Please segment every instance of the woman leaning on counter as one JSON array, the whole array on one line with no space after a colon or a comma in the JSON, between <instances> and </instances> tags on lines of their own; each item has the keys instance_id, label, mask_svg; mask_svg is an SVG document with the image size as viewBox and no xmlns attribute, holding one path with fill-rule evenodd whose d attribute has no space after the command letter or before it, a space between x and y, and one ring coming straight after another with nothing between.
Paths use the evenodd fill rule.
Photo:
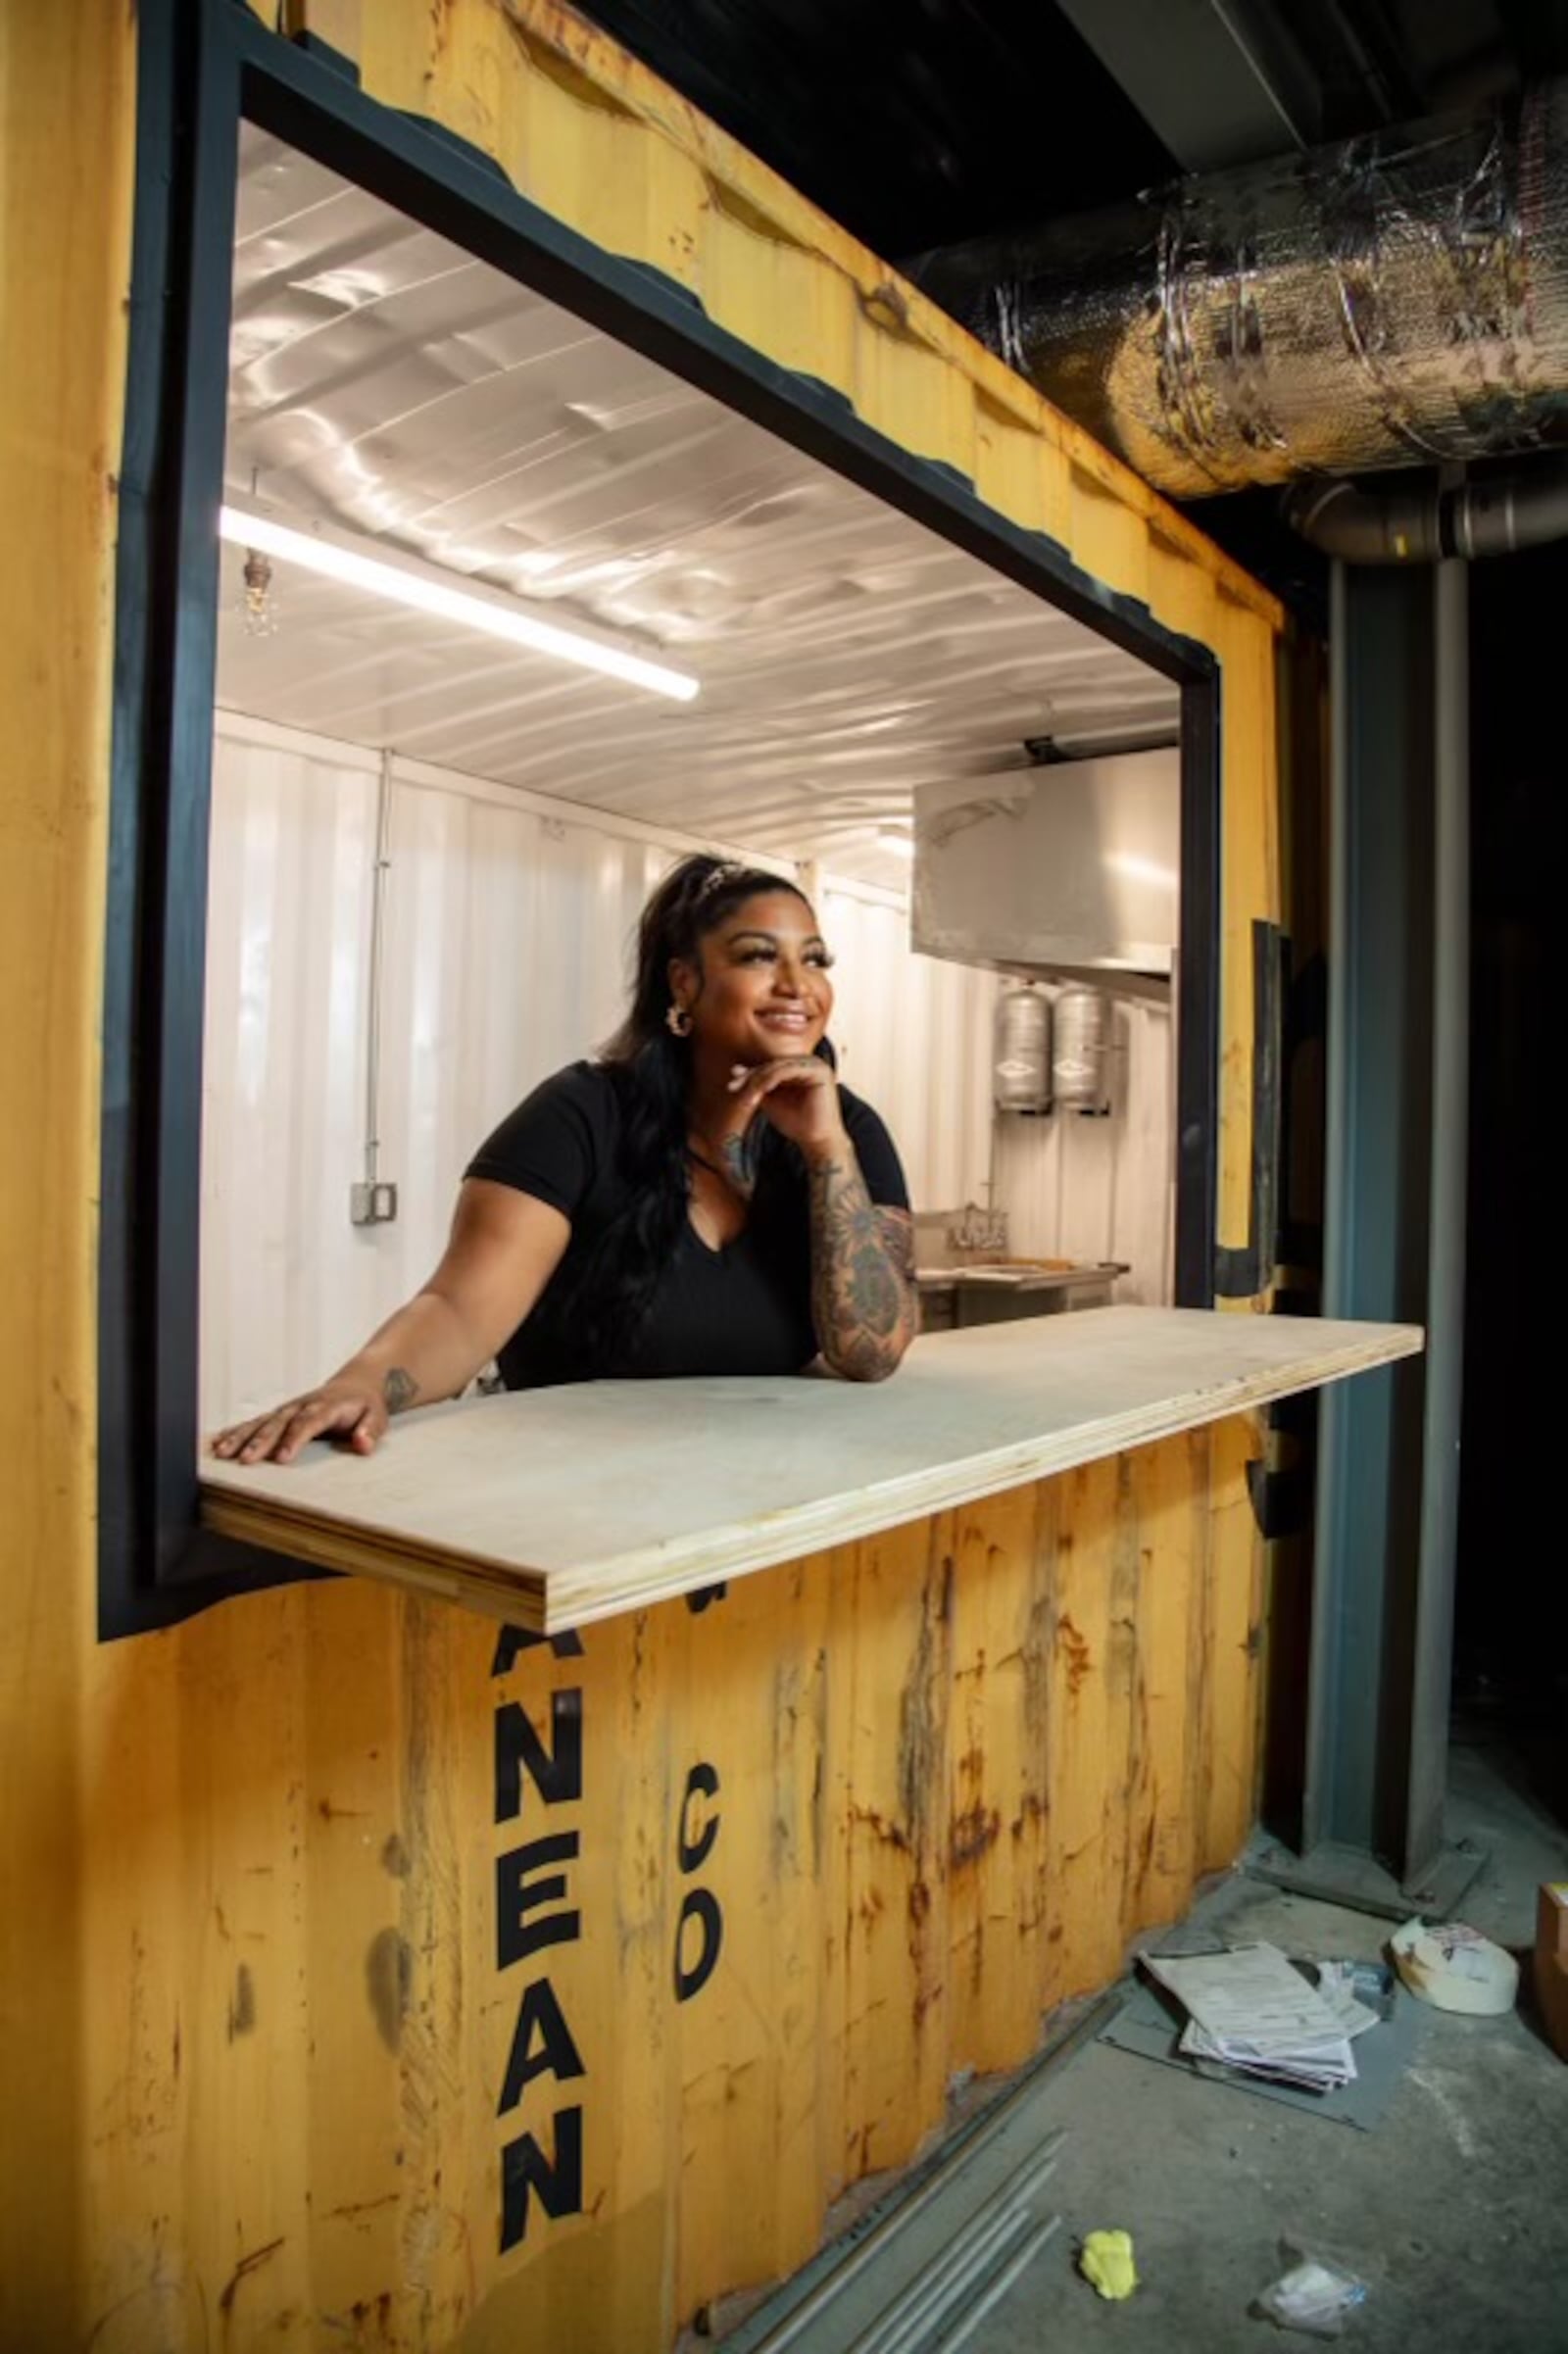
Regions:
<instances>
[{"instance_id":1,"label":"woman leaning on counter","mask_svg":"<svg viewBox=\"0 0 1568 2354\"><path fill-rule=\"evenodd\" d=\"M578 1061L546 1081L501 1124L467 1167L445 1254L428 1284L319 1388L224 1431L214 1451L243 1461L291 1460L311 1438L330 1437L368 1453L396 1411L457 1396L493 1357L511 1389L604 1378L800 1372L819 1356L845 1379L875 1382L894 1372L917 1327L911 1218L899 1156L878 1114L837 1083L824 1037L833 1003L828 955L804 893L764 871L698 856L674 867L642 914L633 999L624 1024L597 1061Z\"/></svg>"}]
</instances>

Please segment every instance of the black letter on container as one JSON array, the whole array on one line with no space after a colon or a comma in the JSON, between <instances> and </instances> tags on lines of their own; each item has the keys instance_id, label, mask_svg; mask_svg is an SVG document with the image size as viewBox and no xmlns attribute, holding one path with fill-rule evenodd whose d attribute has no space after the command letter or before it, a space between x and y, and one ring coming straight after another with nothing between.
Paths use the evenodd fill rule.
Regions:
<instances>
[{"instance_id":1,"label":"black letter on container","mask_svg":"<svg viewBox=\"0 0 1568 2354\"><path fill-rule=\"evenodd\" d=\"M710 1817L694 1839L689 1836L688 1831L693 1795L700 1791L708 1797L717 1796L719 1781L715 1768L705 1762L693 1767L688 1774L681 1807L677 1838L677 1859L682 1873L693 1873L706 1859L717 1839L719 1826L716 1813Z\"/></svg>"},{"instance_id":2,"label":"black letter on container","mask_svg":"<svg viewBox=\"0 0 1568 2354\"><path fill-rule=\"evenodd\" d=\"M674 1964L674 1989L677 2002L686 2002L708 1983L718 1959L723 1934L722 1916L717 1900L710 1889L699 1888L688 1890L683 1900L676 1930ZM701 1925L702 1943L696 1958L689 1968L683 1964L682 1953L687 1920L697 1920Z\"/></svg>"},{"instance_id":3,"label":"black letter on container","mask_svg":"<svg viewBox=\"0 0 1568 2354\"><path fill-rule=\"evenodd\" d=\"M584 2076L585 2069L549 1980L538 1980L525 1988L514 2032L498 2115L504 2115L517 2104L527 2084L538 2076L552 2072L561 2081ZM537 2032L540 2047L530 2054L529 2047Z\"/></svg>"},{"instance_id":4,"label":"black letter on container","mask_svg":"<svg viewBox=\"0 0 1568 2354\"><path fill-rule=\"evenodd\" d=\"M707 1888L691 1888L683 1898L676 1926L673 1962L674 1987L677 2002L686 2002L708 1983L718 1960L723 1931L722 1914L716 1898ZM699 1792L710 1799L716 1797L720 1781L713 1765L702 1760L688 1771L677 1826L676 1849L679 1868L684 1875L697 1870L710 1853L718 1838L719 1820L716 1809L693 1836L690 1827L693 1799ZM682 1960L687 1921L698 1922L702 1939L695 1959L689 1966Z\"/></svg>"},{"instance_id":5,"label":"black letter on container","mask_svg":"<svg viewBox=\"0 0 1568 2354\"><path fill-rule=\"evenodd\" d=\"M491 1668L492 1677L499 1677L510 1671L520 1651L548 1643L554 1655L558 1657L583 1655L584 1646L580 1635L570 1632L549 1637L509 1624L501 1627Z\"/></svg>"},{"instance_id":6,"label":"black letter on container","mask_svg":"<svg viewBox=\"0 0 1568 2354\"><path fill-rule=\"evenodd\" d=\"M502 2153L503 2208L500 2244L502 2253L522 2241L526 2236L529 2191L536 2192L544 2212L553 2219L582 2212L582 2110L578 2107L556 2112L554 2119L555 2161L549 2166L533 2134L525 2133L505 2146Z\"/></svg>"},{"instance_id":7,"label":"black letter on container","mask_svg":"<svg viewBox=\"0 0 1568 2354\"><path fill-rule=\"evenodd\" d=\"M574 1859L579 1851L579 1835L572 1832L547 1837L503 1853L496 1862L497 1929L498 1968L504 1969L548 1944L574 1941L580 1937L580 1914L574 1910L552 1914L529 1925L522 1916L564 1895L567 1884L565 1874L554 1874L527 1887L528 1875L546 1864Z\"/></svg>"},{"instance_id":8,"label":"black letter on container","mask_svg":"<svg viewBox=\"0 0 1568 2354\"><path fill-rule=\"evenodd\" d=\"M552 1744L547 1751L525 1710L517 1702L507 1702L496 1709L494 1740L495 1819L498 1823L517 1817L521 1807L523 1771L531 1775L548 1806L581 1799L583 1787L582 1688L573 1688L551 1694Z\"/></svg>"}]
</instances>

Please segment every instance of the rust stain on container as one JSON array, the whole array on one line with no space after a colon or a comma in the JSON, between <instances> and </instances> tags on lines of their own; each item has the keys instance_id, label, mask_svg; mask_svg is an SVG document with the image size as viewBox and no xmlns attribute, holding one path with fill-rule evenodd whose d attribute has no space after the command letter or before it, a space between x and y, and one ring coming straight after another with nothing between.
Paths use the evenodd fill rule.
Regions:
<instances>
[{"instance_id":1,"label":"rust stain on container","mask_svg":"<svg viewBox=\"0 0 1568 2354\"><path fill-rule=\"evenodd\" d=\"M860 309L869 322L886 332L912 343L924 341L910 326L907 290L897 280L889 275L868 290L857 290Z\"/></svg>"},{"instance_id":2,"label":"rust stain on container","mask_svg":"<svg viewBox=\"0 0 1568 2354\"><path fill-rule=\"evenodd\" d=\"M284 2238L280 2236L242 2257L220 2295L219 2310L223 2319L226 2338L228 2323L231 2319L236 2295L242 2280L261 2267L284 2245Z\"/></svg>"},{"instance_id":3,"label":"rust stain on container","mask_svg":"<svg viewBox=\"0 0 1568 2354\"><path fill-rule=\"evenodd\" d=\"M849 1817L852 1822L866 1825L878 1839L900 1850L907 1851L911 1842L906 1832L879 1810L869 1805L852 1803L849 1809Z\"/></svg>"},{"instance_id":4,"label":"rust stain on container","mask_svg":"<svg viewBox=\"0 0 1568 2354\"><path fill-rule=\"evenodd\" d=\"M591 64L598 35L583 38L588 29L567 11L520 6L517 0L501 0L501 13L509 32L532 71L537 72L575 103L633 124L640 123L637 112L592 74Z\"/></svg>"},{"instance_id":5,"label":"rust stain on container","mask_svg":"<svg viewBox=\"0 0 1568 2354\"><path fill-rule=\"evenodd\" d=\"M391 2319L392 2300L391 2291L382 2291L376 2296L373 2306L367 2300L358 2300L351 2308L352 2319L362 2329L373 2317L378 2335L386 2342L391 2343L389 2334Z\"/></svg>"},{"instance_id":6,"label":"rust stain on container","mask_svg":"<svg viewBox=\"0 0 1568 2354\"><path fill-rule=\"evenodd\" d=\"M956 1817L952 1832L951 1859L955 1869L977 1862L996 1843L1001 1828L1000 1811L977 1804Z\"/></svg>"},{"instance_id":7,"label":"rust stain on container","mask_svg":"<svg viewBox=\"0 0 1568 2354\"><path fill-rule=\"evenodd\" d=\"M792 231L760 204L711 172L705 175L708 204L726 215L749 232L768 242L802 252L809 251Z\"/></svg>"},{"instance_id":8,"label":"rust stain on container","mask_svg":"<svg viewBox=\"0 0 1568 2354\"><path fill-rule=\"evenodd\" d=\"M325 2220L352 2220L398 2202L399 2192L390 2192L370 2200L343 2203L326 2210Z\"/></svg>"},{"instance_id":9,"label":"rust stain on container","mask_svg":"<svg viewBox=\"0 0 1568 2354\"><path fill-rule=\"evenodd\" d=\"M1076 1697L1093 1665L1089 1644L1066 1613L1058 1621L1056 1633L1057 1647L1066 1654L1066 1679L1069 1697Z\"/></svg>"},{"instance_id":10,"label":"rust stain on container","mask_svg":"<svg viewBox=\"0 0 1568 2354\"><path fill-rule=\"evenodd\" d=\"M919 1850L924 1844L926 1811L940 1788L940 1770L945 1746L945 1729L938 1701L935 1672L938 1627L949 1623L954 1566L951 1556L944 1556L940 1565L939 1594L934 1597L928 1584L914 1656L900 1700L898 1782L901 1809L910 1844Z\"/></svg>"},{"instance_id":11,"label":"rust stain on container","mask_svg":"<svg viewBox=\"0 0 1568 2354\"><path fill-rule=\"evenodd\" d=\"M407 1939L393 1927L380 1931L368 1946L366 1963L366 1982L368 2000L381 2040L391 2052L400 2050L403 2029L412 1998L413 1951Z\"/></svg>"},{"instance_id":12,"label":"rust stain on container","mask_svg":"<svg viewBox=\"0 0 1568 2354\"><path fill-rule=\"evenodd\" d=\"M253 1975L248 1965L242 1962L237 1966L233 1992L229 2003L226 2025L227 2039L231 2042L238 2036L254 2032L256 2024L256 2006Z\"/></svg>"}]
</instances>

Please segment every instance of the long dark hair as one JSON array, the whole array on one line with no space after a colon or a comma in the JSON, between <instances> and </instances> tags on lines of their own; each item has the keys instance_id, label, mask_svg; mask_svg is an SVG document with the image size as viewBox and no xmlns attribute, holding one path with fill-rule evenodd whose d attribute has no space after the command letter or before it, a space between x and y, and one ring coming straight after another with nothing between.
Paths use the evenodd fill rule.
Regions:
<instances>
[{"instance_id":1,"label":"long dark hair","mask_svg":"<svg viewBox=\"0 0 1568 2354\"><path fill-rule=\"evenodd\" d=\"M682 958L701 970L701 943L750 898L786 891L808 905L798 884L765 870L698 854L678 863L654 892L639 920L632 998L625 1019L599 1055L620 1097L620 1174L628 1189L628 1204L606 1231L560 1300L560 1315L574 1348L593 1363L618 1363L636 1341L689 1215L688 1111L691 1043L672 1034L665 1021L671 1003L668 964Z\"/></svg>"}]
</instances>

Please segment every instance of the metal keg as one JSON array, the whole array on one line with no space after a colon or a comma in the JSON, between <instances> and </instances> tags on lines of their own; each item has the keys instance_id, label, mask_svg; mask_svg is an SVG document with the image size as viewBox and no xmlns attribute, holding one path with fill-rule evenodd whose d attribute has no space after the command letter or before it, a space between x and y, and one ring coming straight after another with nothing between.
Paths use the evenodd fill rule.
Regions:
<instances>
[{"instance_id":1,"label":"metal keg","mask_svg":"<svg viewBox=\"0 0 1568 2354\"><path fill-rule=\"evenodd\" d=\"M995 1025L994 1083L997 1109L1026 1113L1049 1111L1052 1102L1052 1006L1049 998L1031 983L1005 992L998 1002Z\"/></svg>"},{"instance_id":2,"label":"metal keg","mask_svg":"<svg viewBox=\"0 0 1568 2354\"><path fill-rule=\"evenodd\" d=\"M1091 1115L1104 1115L1110 1110L1109 1056L1111 1042L1111 1005L1105 993L1084 986L1071 984L1060 991L1055 1002L1052 1082L1056 1108Z\"/></svg>"}]
</instances>

